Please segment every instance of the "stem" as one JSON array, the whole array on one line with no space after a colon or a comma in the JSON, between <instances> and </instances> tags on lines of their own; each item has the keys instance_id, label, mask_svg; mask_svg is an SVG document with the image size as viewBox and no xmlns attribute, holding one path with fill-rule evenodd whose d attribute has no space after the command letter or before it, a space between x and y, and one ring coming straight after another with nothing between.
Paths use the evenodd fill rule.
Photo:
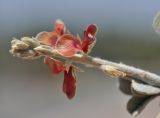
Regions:
<instances>
[{"instance_id":1,"label":"stem","mask_svg":"<svg viewBox=\"0 0 160 118\"><path fill-rule=\"evenodd\" d=\"M50 56L61 58L68 60L70 60L74 62L86 65L90 65L87 67L95 67L102 70L108 75L112 77L115 77L129 80L130 81L135 80L139 80L152 86L158 87L159 89L160 85L160 76L159 76L156 74L140 69L130 66L121 63L117 63L102 59L90 56L82 53L80 54L76 54L72 57L64 57L62 56L55 50L51 47L50 46L42 45L37 41L31 38L25 37L20 40L15 39L11 41L12 45L12 49L10 51L13 55L21 58L30 59L36 59L36 57L45 56Z\"/></svg>"},{"instance_id":2,"label":"stem","mask_svg":"<svg viewBox=\"0 0 160 118\"><path fill-rule=\"evenodd\" d=\"M102 59L98 58L85 55L83 56L79 55L75 55L75 56L71 58L72 61L83 64L91 65L91 66L99 68L103 70L105 68L101 68L105 66L110 66L115 68L120 71L126 73L126 76L124 78L128 79L129 76L129 78L138 79L151 85L160 87L160 76L157 75L153 73L143 70L130 66L120 63L117 63Z\"/></svg>"}]
</instances>

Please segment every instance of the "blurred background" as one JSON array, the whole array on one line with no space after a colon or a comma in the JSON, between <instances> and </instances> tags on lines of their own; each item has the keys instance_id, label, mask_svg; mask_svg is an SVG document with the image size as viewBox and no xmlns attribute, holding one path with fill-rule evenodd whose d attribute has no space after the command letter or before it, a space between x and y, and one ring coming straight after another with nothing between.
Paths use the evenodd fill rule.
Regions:
<instances>
[{"instance_id":1,"label":"blurred background","mask_svg":"<svg viewBox=\"0 0 160 118\"><path fill-rule=\"evenodd\" d=\"M97 35L97 43L91 54L93 56L105 58L117 62L121 62L154 72L160 75L160 37L154 31L152 27L152 22L155 15L160 9L160 1L156 0L153 1L149 0L100 0L62 0L0 0L0 118L118 118L130 118L131 116L126 109L126 104L130 97L120 92L118 88L118 80L116 79L107 78L101 71L94 69L88 69L83 66L79 66L86 71L82 73L78 73L78 85L76 97L72 100L68 100L62 92L63 74L57 75L53 75L47 67L47 66L43 64L43 59L35 60L32 61L15 58L9 54L10 44L12 37L19 38L25 36L29 36L31 37L42 31L52 31L54 21L58 18L62 19L66 24L67 28L74 34L79 33L82 38L83 31L86 26L91 23L96 23L99 27L99 31ZM155 118L156 115L160 110L159 104L160 98L157 98L152 101L138 117L139 118Z\"/></svg>"}]
</instances>

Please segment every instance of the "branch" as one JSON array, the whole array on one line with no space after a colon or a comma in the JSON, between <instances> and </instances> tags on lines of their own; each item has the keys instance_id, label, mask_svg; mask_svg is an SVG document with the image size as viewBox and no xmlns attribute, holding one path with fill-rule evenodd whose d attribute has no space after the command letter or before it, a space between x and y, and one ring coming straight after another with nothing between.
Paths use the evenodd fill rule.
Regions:
<instances>
[{"instance_id":1,"label":"branch","mask_svg":"<svg viewBox=\"0 0 160 118\"><path fill-rule=\"evenodd\" d=\"M127 86L123 83L120 83L120 86L127 87L125 90L120 90L125 93L129 90L133 96L132 98L136 98L136 101L132 99L128 101L127 108L129 112L130 113L134 116L137 116L144 108L147 104L149 100L147 99L158 96L160 93L160 76L157 75L153 73L146 71L133 67L121 63L117 63L102 59L90 56L83 53L77 54L76 54L72 57L68 58L61 56L56 50L49 46L40 44L40 43L37 39L26 37L24 37L19 40L14 38L11 42L11 48L10 53L14 56L24 59L36 59L45 56L62 59L68 62L73 62L85 65L87 67L94 67L101 70L107 75L110 77L115 78L119 78L126 81L129 81Z\"/></svg>"},{"instance_id":2,"label":"branch","mask_svg":"<svg viewBox=\"0 0 160 118\"><path fill-rule=\"evenodd\" d=\"M59 58L82 64L88 67L94 67L99 69L106 73L109 76L114 78L118 78L125 79L131 82L132 83L131 85L132 93L136 95L143 95L141 96L150 95L156 95L160 93L160 76L157 75L153 73L143 70L130 66L121 63L117 63L102 59L90 56L82 53L78 54L76 54L72 57L67 58L62 56L55 50L51 47L46 45L41 45L38 41L33 38L25 37L24 36L21 40L15 39L13 39L11 43L12 45L12 49L11 47L10 53L17 57L25 59L36 59L42 56L47 56L57 58Z\"/></svg>"}]
</instances>

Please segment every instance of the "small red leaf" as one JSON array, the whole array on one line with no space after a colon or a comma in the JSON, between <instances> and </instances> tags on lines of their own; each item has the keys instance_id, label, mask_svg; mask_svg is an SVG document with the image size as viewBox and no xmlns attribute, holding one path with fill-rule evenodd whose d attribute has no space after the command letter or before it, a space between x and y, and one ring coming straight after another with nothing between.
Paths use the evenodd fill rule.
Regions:
<instances>
[{"instance_id":1,"label":"small red leaf","mask_svg":"<svg viewBox=\"0 0 160 118\"><path fill-rule=\"evenodd\" d=\"M67 96L70 100L71 99L75 96L76 90L76 80L74 70L72 69L75 69L71 66L68 72L66 71L64 71L64 78L63 87L63 91Z\"/></svg>"},{"instance_id":2,"label":"small red leaf","mask_svg":"<svg viewBox=\"0 0 160 118\"><path fill-rule=\"evenodd\" d=\"M59 19L57 19L55 23L55 28L54 29L59 35L63 35L65 31L65 24L63 23L64 22Z\"/></svg>"},{"instance_id":3,"label":"small red leaf","mask_svg":"<svg viewBox=\"0 0 160 118\"><path fill-rule=\"evenodd\" d=\"M80 39L78 39L74 36L70 34L65 34L60 37L59 38L57 41L55 48L59 54L61 54L63 56L67 57L71 57L76 54L76 53L81 51L81 42L78 40Z\"/></svg>"},{"instance_id":4,"label":"small red leaf","mask_svg":"<svg viewBox=\"0 0 160 118\"><path fill-rule=\"evenodd\" d=\"M37 40L42 44L49 45L54 47L56 43L59 36L56 32L47 32L43 31L43 32L38 33L36 37Z\"/></svg>"},{"instance_id":5,"label":"small red leaf","mask_svg":"<svg viewBox=\"0 0 160 118\"><path fill-rule=\"evenodd\" d=\"M49 69L55 74L59 74L61 72L65 69L64 65L61 61L57 60L47 57L44 58L44 63L48 65Z\"/></svg>"},{"instance_id":6,"label":"small red leaf","mask_svg":"<svg viewBox=\"0 0 160 118\"><path fill-rule=\"evenodd\" d=\"M82 44L82 50L86 53L88 53L91 49L93 45L91 44L95 44L95 36L97 32L98 29L96 25L94 24L90 24L92 25L89 25L86 29L84 33L84 38Z\"/></svg>"}]
</instances>

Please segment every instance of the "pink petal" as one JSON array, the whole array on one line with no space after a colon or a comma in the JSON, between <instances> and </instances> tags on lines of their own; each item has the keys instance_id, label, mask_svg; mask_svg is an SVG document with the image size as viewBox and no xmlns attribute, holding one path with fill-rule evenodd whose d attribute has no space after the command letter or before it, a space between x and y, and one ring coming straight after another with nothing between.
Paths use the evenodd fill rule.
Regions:
<instances>
[{"instance_id":1,"label":"pink petal","mask_svg":"<svg viewBox=\"0 0 160 118\"><path fill-rule=\"evenodd\" d=\"M44 32L39 32L41 33L37 34L36 39L42 44L49 45L54 47L56 43L59 36L56 32L48 32L42 31Z\"/></svg>"},{"instance_id":2,"label":"pink petal","mask_svg":"<svg viewBox=\"0 0 160 118\"><path fill-rule=\"evenodd\" d=\"M59 35L63 35L65 31L65 24L63 23L64 22L59 19L57 19L55 23L55 28L54 29Z\"/></svg>"},{"instance_id":3,"label":"pink petal","mask_svg":"<svg viewBox=\"0 0 160 118\"><path fill-rule=\"evenodd\" d=\"M61 61L57 60L47 57L44 58L44 63L48 65L49 69L55 74L59 74L61 72L65 69L64 65Z\"/></svg>"},{"instance_id":4,"label":"pink petal","mask_svg":"<svg viewBox=\"0 0 160 118\"><path fill-rule=\"evenodd\" d=\"M67 96L70 100L71 99L75 96L76 90L76 80L74 71L72 65L67 73L67 71L64 71L64 78L63 87L63 91Z\"/></svg>"},{"instance_id":5,"label":"pink petal","mask_svg":"<svg viewBox=\"0 0 160 118\"><path fill-rule=\"evenodd\" d=\"M74 36L70 34L65 34L61 36L57 41L55 48L58 52L60 54L63 56L67 57L71 57L75 55L76 53L81 51L81 43L79 39Z\"/></svg>"},{"instance_id":6,"label":"pink petal","mask_svg":"<svg viewBox=\"0 0 160 118\"><path fill-rule=\"evenodd\" d=\"M86 53L87 53L91 50L89 49L92 48L92 44L96 43L95 42L95 36L97 32L98 29L96 25L94 24L90 24L92 25L89 25L86 29L84 33L84 38L82 44L82 50Z\"/></svg>"}]
</instances>

